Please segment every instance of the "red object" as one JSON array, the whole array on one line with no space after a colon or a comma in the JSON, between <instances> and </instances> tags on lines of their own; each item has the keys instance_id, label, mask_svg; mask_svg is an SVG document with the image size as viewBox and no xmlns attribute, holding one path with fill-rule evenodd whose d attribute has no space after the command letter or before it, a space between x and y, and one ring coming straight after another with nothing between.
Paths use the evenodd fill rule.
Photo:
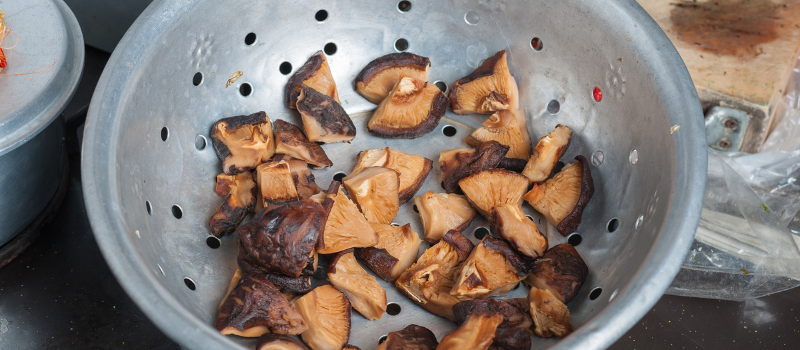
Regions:
<instances>
[{"instance_id":1,"label":"red object","mask_svg":"<svg viewBox=\"0 0 800 350\"><path fill-rule=\"evenodd\" d=\"M1 47L0 50L0 69L8 67L7 66L7 62L3 51Z\"/></svg>"},{"instance_id":2,"label":"red object","mask_svg":"<svg viewBox=\"0 0 800 350\"><path fill-rule=\"evenodd\" d=\"M599 87L595 87L593 90L592 95L593 93L593 97L597 102L601 101L603 96L602 93L602 92Z\"/></svg>"}]
</instances>

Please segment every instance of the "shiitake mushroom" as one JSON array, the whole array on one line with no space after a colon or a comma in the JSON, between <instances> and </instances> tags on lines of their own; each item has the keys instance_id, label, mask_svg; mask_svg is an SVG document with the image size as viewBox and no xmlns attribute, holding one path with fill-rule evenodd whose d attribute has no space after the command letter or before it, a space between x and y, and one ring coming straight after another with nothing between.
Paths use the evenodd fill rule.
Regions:
<instances>
[{"instance_id":1,"label":"shiitake mushroom","mask_svg":"<svg viewBox=\"0 0 800 350\"><path fill-rule=\"evenodd\" d=\"M426 81L427 75L427 71L431 64L429 58L406 52L392 53L379 57L368 63L356 77L355 82L356 91L372 103L378 104L386 98L401 77L410 77L420 81Z\"/></svg>"},{"instance_id":2,"label":"shiitake mushroom","mask_svg":"<svg viewBox=\"0 0 800 350\"><path fill-rule=\"evenodd\" d=\"M547 219L565 237L571 233L576 231L581 222L582 213L594 193L594 187L588 162L582 155L578 155L573 163L569 164L553 177L542 184L534 184L533 188L523 198Z\"/></svg>"},{"instance_id":3,"label":"shiitake mushroom","mask_svg":"<svg viewBox=\"0 0 800 350\"><path fill-rule=\"evenodd\" d=\"M570 144L572 135L572 130L565 126L558 124L555 129L540 139L535 147L534 152L522 172L533 183L540 183L548 179L559 160L567 150Z\"/></svg>"},{"instance_id":4,"label":"shiitake mushroom","mask_svg":"<svg viewBox=\"0 0 800 350\"><path fill-rule=\"evenodd\" d=\"M324 225L324 230L318 240L316 248L318 253L327 254L339 252L350 248L374 246L378 241L378 237L368 221L355 204L344 193L341 189L341 184L337 181L333 181L328 190L323 206L327 214L327 220Z\"/></svg>"},{"instance_id":5,"label":"shiitake mushroom","mask_svg":"<svg viewBox=\"0 0 800 350\"><path fill-rule=\"evenodd\" d=\"M233 233L249 212L252 212L256 202L256 185L251 172L244 172L234 175L229 175L221 174L217 175L216 193L225 199L218 210L210 219L208 224L214 236L219 237Z\"/></svg>"},{"instance_id":6,"label":"shiitake mushroom","mask_svg":"<svg viewBox=\"0 0 800 350\"><path fill-rule=\"evenodd\" d=\"M262 275L258 274L244 275L226 298L221 307L217 317L216 328L223 334L232 334L244 337L258 337L265 333L289 334L294 335L305 332L308 328L308 324L298 312L284 297L277 288Z\"/></svg>"},{"instance_id":7,"label":"shiitake mushroom","mask_svg":"<svg viewBox=\"0 0 800 350\"><path fill-rule=\"evenodd\" d=\"M407 154L387 147L382 149L378 149L366 150L359 153L356 165L349 175L342 180L346 181L355 176L365 169L371 167L383 167L392 169L398 172L400 182L398 191L399 199L399 204L402 205L412 198L423 184L429 173L432 167L432 160L413 154Z\"/></svg>"},{"instance_id":8,"label":"shiitake mushroom","mask_svg":"<svg viewBox=\"0 0 800 350\"><path fill-rule=\"evenodd\" d=\"M476 312L469 315L467 319L460 327L444 336L442 340L438 345L437 350L462 350L466 349L475 350L487 350L493 343L498 326L502 323L504 318L502 314L489 312Z\"/></svg>"},{"instance_id":9,"label":"shiitake mushroom","mask_svg":"<svg viewBox=\"0 0 800 350\"><path fill-rule=\"evenodd\" d=\"M464 148L449 150L441 152L439 160L445 192L450 193L461 193L458 182L462 179L478 172L485 170L497 168L500 163L510 148L495 141L489 141L487 142L481 142L475 149Z\"/></svg>"},{"instance_id":10,"label":"shiitake mushroom","mask_svg":"<svg viewBox=\"0 0 800 350\"><path fill-rule=\"evenodd\" d=\"M438 347L438 342L433 332L424 327L413 324L410 324L402 330L388 333L385 341L378 346L378 350L434 350Z\"/></svg>"},{"instance_id":11,"label":"shiitake mushroom","mask_svg":"<svg viewBox=\"0 0 800 350\"><path fill-rule=\"evenodd\" d=\"M284 203L298 200L299 198L292 174L288 162L284 160L278 161L268 161L260 165L256 169L256 177L260 193L260 197L263 201L263 207L271 203L276 204Z\"/></svg>"},{"instance_id":12,"label":"shiitake mushroom","mask_svg":"<svg viewBox=\"0 0 800 350\"><path fill-rule=\"evenodd\" d=\"M562 338L568 335L572 330L569 311L566 305L547 289L539 289L535 287L531 287L528 297L530 313L535 325L534 330L535 334L541 337L550 337L554 336Z\"/></svg>"},{"instance_id":13,"label":"shiitake mushroom","mask_svg":"<svg viewBox=\"0 0 800 350\"><path fill-rule=\"evenodd\" d=\"M360 209L367 221L371 223L389 224L396 216L400 206L399 197L400 180L398 172L392 169L381 167L369 167L352 176L344 181L344 185L349 193Z\"/></svg>"},{"instance_id":14,"label":"shiitake mushroom","mask_svg":"<svg viewBox=\"0 0 800 350\"><path fill-rule=\"evenodd\" d=\"M294 338L286 335L266 333L260 337L256 346L256 350L311 350L306 345Z\"/></svg>"},{"instance_id":15,"label":"shiitake mushroom","mask_svg":"<svg viewBox=\"0 0 800 350\"><path fill-rule=\"evenodd\" d=\"M529 274L530 270L525 260L507 244L490 236L486 236L473 250L464 263L450 294L459 297L473 298L505 295Z\"/></svg>"},{"instance_id":16,"label":"shiitake mushroom","mask_svg":"<svg viewBox=\"0 0 800 350\"><path fill-rule=\"evenodd\" d=\"M535 261L530 275L526 278L526 282L533 287L550 291L559 300L564 303L568 303L576 296L585 280L588 276L588 267L575 248L570 243L562 243L547 250L543 256Z\"/></svg>"},{"instance_id":17,"label":"shiitake mushroom","mask_svg":"<svg viewBox=\"0 0 800 350\"><path fill-rule=\"evenodd\" d=\"M490 217L492 208L510 204L519 205L528 187L528 179L523 175L503 169L489 169L471 175L459 181L459 186L465 194L470 203L477 209L479 213L488 219Z\"/></svg>"},{"instance_id":18,"label":"shiitake mushroom","mask_svg":"<svg viewBox=\"0 0 800 350\"><path fill-rule=\"evenodd\" d=\"M211 131L212 143L218 156L223 162L223 170L225 174L231 175L251 170L270 158L275 152L275 142L271 123L265 112L258 112L250 115L235 116L221 119L214 124Z\"/></svg>"},{"instance_id":19,"label":"shiitake mushroom","mask_svg":"<svg viewBox=\"0 0 800 350\"><path fill-rule=\"evenodd\" d=\"M531 339L532 333L530 329L533 324L533 322L528 311L528 302L525 298L517 299L505 299L484 298L480 299L466 300L460 302L453 307L456 324L463 324L471 314L477 312L493 312L503 315L503 321L497 328L492 346L493 349L504 350L527 349L531 349Z\"/></svg>"},{"instance_id":20,"label":"shiitake mushroom","mask_svg":"<svg viewBox=\"0 0 800 350\"><path fill-rule=\"evenodd\" d=\"M305 161L315 169L319 169L331 166L333 164L324 151L319 145L309 140L300 128L288 122L278 119L275 124L276 153L284 154Z\"/></svg>"},{"instance_id":21,"label":"shiitake mushroom","mask_svg":"<svg viewBox=\"0 0 800 350\"><path fill-rule=\"evenodd\" d=\"M507 204L501 206L492 208L489 222L490 221L492 232L501 237L520 253L532 259L535 259L543 255L549 245L546 236L540 232L534 222L526 217L519 204Z\"/></svg>"},{"instance_id":22,"label":"shiitake mushroom","mask_svg":"<svg viewBox=\"0 0 800 350\"><path fill-rule=\"evenodd\" d=\"M346 295L331 285L323 285L296 299L292 303L308 326L308 329L300 334L302 341L312 349L342 349L349 340L351 323L351 305Z\"/></svg>"},{"instance_id":23,"label":"shiitake mushroom","mask_svg":"<svg viewBox=\"0 0 800 350\"><path fill-rule=\"evenodd\" d=\"M530 158L530 153L531 143L524 123L520 122L524 117L517 117L510 111L506 110L502 110L495 113L483 123L481 127L477 129L465 139L466 143L476 148L481 142L496 141L509 147L506 157L527 160Z\"/></svg>"},{"instance_id":24,"label":"shiitake mushroom","mask_svg":"<svg viewBox=\"0 0 800 350\"><path fill-rule=\"evenodd\" d=\"M369 320L373 320L380 319L387 309L386 291L379 285L375 278L364 270L355 259L353 248L340 252L332 259L329 266L327 275L329 280L336 288L345 293L353 308Z\"/></svg>"},{"instance_id":25,"label":"shiitake mushroom","mask_svg":"<svg viewBox=\"0 0 800 350\"><path fill-rule=\"evenodd\" d=\"M370 224L378 236L378 242L373 247L359 248L355 248L355 253L364 263L368 267L379 276L383 279L389 282L393 282L406 270L415 262L421 241L418 234L412 230L410 224L406 224L402 226L398 226L386 224Z\"/></svg>"},{"instance_id":26,"label":"shiitake mushroom","mask_svg":"<svg viewBox=\"0 0 800 350\"><path fill-rule=\"evenodd\" d=\"M390 93L378 106L368 124L369 132L374 135L386 138L400 138L413 139L427 134L435 128L446 111L447 97L433 84L410 77L402 77L397 82Z\"/></svg>"},{"instance_id":27,"label":"shiitake mushroom","mask_svg":"<svg viewBox=\"0 0 800 350\"><path fill-rule=\"evenodd\" d=\"M419 213L424 230L425 241L429 243L434 244L440 240L446 232L453 230L461 232L465 230L477 215L477 211L471 206L465 196L456 194L434 193L429 191L423 195L415 198L415 204Z\"/></svg>"},{"instance_id":28,"label":"shiitake mushroom","mask_svg":"<svg viewBox=\"0 0 800 350\"><path fill-rule=\"evenodd\" d=\"M285 87L285 104L287 108L294 109L301 93L296 88L301 85L305 85L324 95L329 97L339 105L338 92L329 67L326 57L322 51L318 51L307 60L290 78Z\"/></svg>"},{"instance_id":29,"label":"shiitake mushroom","mask_svg":"<svg viewBox=\"0 0 800 350\"><path fill-rule=\"evenodd\" d=\"M490 114L502 110L514 110L519 109L519 95L516 81L509 71L507 61L507 55L505 50L501 50L487 59L471 73L453 83L450 88L449 97L452 110L457 114L466 114L473 113Z\"/></svg>"},{"instance_id":30,"label":"shiitake mushroom","mask_svg":"<svg viewBox=\"0 0 800 350\"><path fill-rule=\"evenodd\" d=\"M299 92L299 97L297 101L297 108L300 113L305 133L310 141L327 143L348 142L354 139L356 135L356 129L351 119L342 106L334 99L325 95L306 85L301 85L296 88Z\"/></svg>"}]
</instances>

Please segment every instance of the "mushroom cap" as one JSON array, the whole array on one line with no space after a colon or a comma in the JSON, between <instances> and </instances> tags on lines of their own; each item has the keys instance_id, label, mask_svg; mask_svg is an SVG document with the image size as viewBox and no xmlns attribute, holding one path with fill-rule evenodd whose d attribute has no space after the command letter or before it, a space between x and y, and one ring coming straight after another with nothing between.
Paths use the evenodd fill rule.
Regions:
<instances>
[{"instance_id":1,"label":"mushroom cap","mask_svg":"<svg viewBox=\"0 0 800 350\"><path fill-rule=\"evenodd\" d=\"M583 211L594 193L594 187L588 162L584 156L580 155L575 157L576 161L566 166L552 178L541 184L535 184L529 193L525 194L524 199L547 219L565 237L576 230L580 224Z\"/></svg>"},{"instance_id":2,"label":"mushroom cap","mask_svg":"<svg viewBox=\"0 0 800 350\"><path fill-rule=\"evenodd\" d=\"M356 91L372 103L379 104L383 99L387 97L397 82L402 76L406 76L414 78L418 80L425 81L427 77L427 71L430 66L430 62L429 58L406 52L392 53L379 57L368 63L356 77L355 82Z\"/></svg>"},{"instance_id":3,"label":"mushroom cap","mask_svg":"<svg viewBox=\"0 0 800 350\"><path fill-rule=\"evenodd\" d=\"M434 84L430 84L422 80L418 80L411 77L402 77L397 82L388 96L379 104L367 126L370 132L374 135L386 138L417 138L430 132L437 126L441 118L446 113L447 97Z\"/></svg>"}]
</instances>

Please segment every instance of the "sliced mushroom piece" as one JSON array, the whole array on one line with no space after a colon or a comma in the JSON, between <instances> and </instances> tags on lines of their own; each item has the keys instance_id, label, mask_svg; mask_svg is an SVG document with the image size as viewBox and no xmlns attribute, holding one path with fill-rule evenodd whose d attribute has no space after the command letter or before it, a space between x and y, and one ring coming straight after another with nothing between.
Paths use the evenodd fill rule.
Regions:
<instances>
[{"instance_id":1,"label":"sliced mushroom piece","mask_svg":"<svg viewBox=\"0 0 800 350\"><path fill-rule=\"evenodd\" d=\"M237 274L244 274L249 275L258 274L264 277L277 288L282 293L303 294L312 290L310 275L305 273L298 277L290 277L280 274L271 273L259 266L248 258L246 252L240 247L237 262L238 265Z\"/></svg>"},{"instance_id":2,"label":"sliced mushroom piece","mask_svg":"<svg viewBox=\"0 0 800 350\"><path fill-rule=\"evenodd\" d=\"M418 304L430 312L454 321L452 306L464 299L451 295L450 291L454 285L462 262L466 259L473 247L472 243L458 231L451 230L443 236L442 240L425 251L415 264L401 274L395 283L399 290Z\"/></svg>"},{"instance_id":3,"label":"sliced mushroom piece","mask_svg":"<svg viewBox=\"0 0 800 350\"><path fill-rule=\"evenodd\" d=\"M373 271L383 279L389 282L393 282L406 270L415 262L421 241L418 234L412 230L410 224L399 226L384 224L370 224L378 236L378 242L374 247L358 248L355 251L356 255Z\"/></svg>"},{"instance_id":4,"label":"sliced mushroom piece","mask_svg":"<svg viewBox=\"0 0 800 350\"><path fill-rule=\"evenodd\" d=\"M415 204L420 215L425 235L425 241L434 244L440 240L445 233L451 230L455 230L460 232L465 230L477 215L477 211L471 206L465 196L453 194L435 193L429 191L423 195L415 198Z\"/></svg>"},{"instance_id":5,"label":"sliced mushroom piece","mask_svg":"<svg viewBox=\"0 0 800 350\"><path fill-rule=\"evenodd\" d=\"M434 333L427 328L413 324L412 324L399 331L391 332L387 335L386 340L378 346L378 350L435 350L438 345L438 342Z\"/></svg>"},{"instance_id":6,"label":"sliced mushroom piece","mask_svg":"<svg viewBox=\"0 0 800 350\"><path fill-rule=\"evenodd\" d=\"M582 213L594 193L593 182L588 162L581 154L575 157L576 161L566 166L552 178L541 184L534 184L533 188L523 198L547 219L565 237L571 233L576 231L581 222Z\"/></svg>"},{"instance_id":7,"label":"sliced mushroom piece","mask_svg":"<svg viewBox=\"0 0 800 350\"><path fill-rule=\"evenodd\" d=\"M286 335L268 333L261 336L256 347L256 350L310 350L307 346L294 338Z\"/></svg>"},{"instance_id":8,"label":"sliced mushroom piece","mask_svg":"<svg viewBox=\"0 0 800 350\"><path fill-rule=\"evenodd\" d=\"M530 270L525 261L510 247L505 243L490 236L486 236L472 251L469 257L464 263L457 280L450 293L452 295L461 297L474 298L505 295L527 276Z\"/></svg>"},{"instance_id":9,"label":"sliced mushroom piece","mask_svg":"<svg viewBox=\"0 0 800 350\"><path fill-rule=\"evenodd\" d=\"M231 293L238 284L240 280L244 277L244 273L241 268L237 268L229 284L223 297L218 306L217 311L221 310L226 300L227 300Z\"/></svg>"},{"instance_id":10,"label":"sliced mushroom piece","mask_svg":"<svg viewBox=\"0 0 800 350\"><path fill-rule=\"evenodd\" d=\"M256 203L256 185L251 172L243 172L243 173L232 175L218 174L217 179L216 192L225 199L216 213L212 215L208 224L213 235L217 237L221 237L233 233L248 213L252 212Z\"/></svg>"},{"instance_id":11,"label":"sliced mushroom piece","mask_svg":"<svg viewBox=\"0 0 800 350\"><path fill-rule=\"evenodd\" d=\"M302 333L308 329L308 324L283 296L278 289L263 276L257 274L244 276L225 300L217 316L216 328L223 334L231 334L246 337L258 337L265 333L289 334L294 335Z\"/></svg>"},{"instance_id":12,"label":"sliced mushroom piece","mask_svg":"<svg viewBox=\"0 0 800 350\"><path fill-rule=\"evenodd\" d=\"M493 349L503 350L524 349L531 349L531 340L532 332L529 330L533 323L528 311L528 302L525 298L513 299L478 299L461 301L453 307L457 325L465 322L469 315L476 312L493 312L503 315L503 321L498 327L495 334L495 339L492 345Z\"/></svg>"},{"instance_id":13,"label":"sliced mushroom piece","mask_svg":"<svg viewBox=\"0 0 800 350\"><path fill-rule=\"evenodd\" d=\"M322 51L318 51L307 60L292 76L287 83L285 87L285 104L287 108L294 109L299 98L299 93L296 89L297 86L306 85L333 99L338 105L339 101L338 92L326 58Z\"/></svg>"},{"instance_id":14,"label":"sliced mushroom piece","mask_svg":"<svg viewBox=\"0 0 800 350\"><path fill-rule=\"evenodd\" d=\"M422 80L418 80L411 77L402 77L397 82L390 93L378 106L368 124L369 131L374 135L387 138L400 138L413 139L427 134L435 128L446 111L448 101L446 96L434 85Z\"/></svg>"},{"instance_id":15,"label":"sliced mushroom piece","mask_svg":"<svg viewBox=\"0 0 800 350\"><path fill-rule=\"evenodd\" d=\"M509 204L519 205L525 192L528 187L528 179L523 175L506 170L500 169L492 169L479 172L469 176L459 181L459 186L466 195L468 200L478 211L482 215L488 219L491 213L491 209L497 207Z\"/></svg>"},{"instance_id":16,"label":"sliced mushroom piece","mask_svg":"<svg viewBox=\"0 0 800 350\"><path fill-rule=\"evenodd\" d=\"M304 199L309 199L314 195L324 191L316 184L314 175L308 167L308 163L302 160L295 159L291 159L287 161L291 173L292 179L295 185L299 198ZM321 204L323 203L319 202L317 203ZM323 201L324 199L324 193L323 196Z\"/></svg>"},{"instance_id":17,"label":"sliced mushroom piece","mask_svg":"<svg viewBox=\"0 0 800 350\"><path fill-rule=\"evenodd\" d=\"M547 249L548 245L547 238L538 229L534 222L526 217L519 204L509 204L492 208L490 221L492 232L506 240L512 247L525 256L535 259L543 255Z\"/></svg>"},{"instance_id":18,"label":"sliced mushroom piece","mask_svg":"<svg viewBox=\"0 0 800 350\"><path fill-rule=\"evenodd\" d=\"M223 162L223 171L229 175L235 174L251 170L260 164L268 160L275 152L275 143L271 123L265 112L259 112L249 115L237 116L221 119L214 124L211 131L212 143L218 156Z\"/></svg>"},{"instance_id":19,"label":"sliced mushroom piece","mask_svg":"<svg viewBox=\"0 0 800 350\"><path fill-rule=\"evenodd\" d=\"M369 223L376 223L389 224L396 216L399 209L399 188L400 182L398 172L392 169L380 167L370 167L363 170L357 174L344 181L344 185L366 218Z\"/></svg>"},{"instance_id":20,"label":"sliced mushroom piece","mask_svg":"<svg viewBox=\"0 0 800 350\"><path fill-rule=\"evenodd\" d=\"M308 199L312 200L321 205L323 205L326 197L326 193L325 191L321 191L309 197Z\"/></svg>"},{"instance_id":21,"label":"sliced mushroom piece","mask_svg":"<svg viewBox=\"0 0 800 350\"><path fill-rule=\"evenodd\" d=\"M567 150L571 142L572 130L565 126L559 124L549 134L541 138L534 149L534 153L526 165L522 173L529 178L532 183L540 183L548 179L559 160Z\"/></svg>"},{"instance_id":22,"label":"sliced mushroom piece","mask_svg":"<svg viewBox=\"0 0 800 350\"><path fill-rule=\"evenodd\" d=\"M413 78L421 81L425 81L427 77L427 71L431 64L429 58L406 52L401 52L384 55L370 62L357 76L355 80L356 91L369 101L375 104L381 103L389 94L399 79L404 76Z\"/></svg>"},{"instance_id":23,"label":"sliced mushroom piece","mask_svg":"<svg viewBox=\"0 0 800 350\"><path fill-rule=\"evenodd\" d=\"M356 165L349 175L342 180L346 181L355 176L365 169L371 167L383 167L392 169L398 172L400 181L399 188L399 204L402 205L412 198L423 184L429 173L432 167L432 160L413 154L407 154L387 147L383 149L376 149L363 151L359 153Z\"/></svg>"},{"instance_id":24,"label":"sliced mushroom piece","mask_svg":"<svg viewBox=\"0 0 800 350\"><path fill-rule=\"evenodd\" d=\"M516 81L509 71L506 51L502 50L487 59L471 73L453 83L450 88L449 97L452 110L457 114L479 113L484 114L490 114L502 110L514 110L519 109L519 95Z\"/></svg>"},{"instance_id":25,"label":"sliced mushroom piece","mask_svg":"<svg viewBox=\"0 0 800 350\"><path fill-rule=\"evenodd\" d=\"M316 248L318 253L323 254L336 253L350 248L374 246L378 241L378 236L355 204L342 192L340 182L333 181L328 190L323 206L328 214L323 233L318 240Z\"/></svg>"},{"instance_id":26,"label":"sliced mushroom piece","mask_svg":"<svg viewBox=\"0 0 800 350\"><path fill-rule=\"evenodd\" d=\"M324 151L318 144L310 141L299 127L279 119L275 123L276 153L285 154L297 159L303 160L317 169L328 167L333 164Z\"/></svg>"},{"instance_id":27,"label":"sliced mushroom piece","mask_svg":"<svg viewBox=\"0 0 800 350\"><path fill-rule=\"evenodd\" d=\"M361 350L360 348L354 345L350 344L345 344L342 350Z\"/></svg>"},{"instance_id":28,"label":"sliced mushroom piece","mask_svg":"<svg viewBox=\"0 0 800 350\"><path fill-rule=\"evenodd\" d=\"M534 331L537 336L544 337L550 337L554 336L562 338L568 335L572 330L569 311L566 305L548 290L532 287L528 296L530 314L535 325Z\"/></svg>"},{"instance_id":29,"label":"sliced mushroom piece","mask_svg":"<svg viewBox=\"0 0 800 350\"><path fill-rule=\"evenodd\" d=\"M298 200L299 196L297 192L288 162L283 160L279 161L270 161L259 165L256 169L256 177L265 206L269 203L278 204Z\"/></svg>"},{"instance_id":30,"label":"sliced mushroom piece","mask_svg":"<svg viewBox=\"0 0 800 350\"><path fill-rule=\"evenodd\" d=\"M471 145L476 145L480 142L495 141L510 147L506 157L527 160L530 158L530 153L531 143L524 125L518 121L518 118L510 111L503 110L495 113L483 123L481 128L476 129L471 135L467 137L466 142Z\"/></svg>"},{"instance_id":31,"label":"sliced mushroom piece","mask_svg":"<svg viewBox=\"0 0 800 350\"><path fill-rule=\"evenodd\" d=\"M236 229L240 239L240 248L250 259L268 272L281 274L291 277L299 277L306 266L324 226L326 219L325 211L322 206L310 200L302 200L286 206L278 206L270 205L255 215L251 221L240 226Z\"/></svg>"},{"instance_id":32,"label":"sliced mushroom piece","mask_svg":"<svg viewBox=\"0 0 800 350\"><path fill-rule=\"evenodd\" d=\"M460 327L444 336L443 340L438 344L437 350L461 350L465 349L478 350L486 350L494 342L496 330L503 320L503 315L498 313L483 312L485 313L476 312L471 314L467 319Z\"/></svg>"},{"instance_id":33,"label":"sliced mushroom piece","mask_svg":"<svg viewBox=\"0 0 800 350\"><path fill-rule=\"evenodd\" d=\"M387 307L386 291L380 286L375 278L364 270L356 260L352 249L348 249L337 254L332 260L328 269L327 276L331 283L338 289L344 292L354 309L363 315L366 319L371 320L380 319L385 312Z\"/></svg>"},{"instance_id":34,"label":"sliced mushroom piece","mask_svg":"<svg viewBox=\"0 0 800 350\"><path fill-rule=\"evenodd\" d=\"M449 150L441 152L439 160L445 191L449 193L459 193L460 189L457 183L462 179L480 171L496 168L510 148L495 141L489 141L487 142L482 142L474 149L464 148Z\"/></svg>"},{"instance_id":35,"label":"sliced mushroom piece","mask_svg":"<svg viewBox=\"0 0 800 350\"><path fill-rule=\"evenodd\" d=\"M308 325L308 329L300 335L304 343L312 349L342 349L349 339L351 323L351 305L347 297L341 291L330 285L324 285L316 288L307 294L294 300L293 304L304 320Z\"/></svg>"},{"instance_id":36,"label":"sliced mushroom piece","mask_svg":"<svg viewBox=\"0 0 800 350\"><path fill-rule=\"evenodd\" d=\"M528 284L539 289L548 290L559 300L565 304L570 302L577 294L588 275L588 268L576 249L570 243L562 243L551 248L539 259L536 260L530 275L526 280Z\"/></svg>"},{"instance_id":37,"label":"sliced mushroom piece","mask_svg":"<svg viewBox=\"0 0 800 350\"><path fill-rule=\"evenodd\" d=\"M503 169L519 173L522 173L527 164L526 160L520 159L503 157L497 167Z\"/></svg>"},{"instance_id":38,"label":"sliced mushroom piece","mask_svg":"<svg viewBox=\"0 0 800 350\"><path fill-rule=\"evenodd\" d=\"M335 100L325 95L306 85L302 85L297 88L299 91L299 98L296 105L301 117L306 135L310 141L317 142L331 143L342 142L350 142L356 135L356 129L351 119L342 106Z\"/></svg>"}]
</instances>

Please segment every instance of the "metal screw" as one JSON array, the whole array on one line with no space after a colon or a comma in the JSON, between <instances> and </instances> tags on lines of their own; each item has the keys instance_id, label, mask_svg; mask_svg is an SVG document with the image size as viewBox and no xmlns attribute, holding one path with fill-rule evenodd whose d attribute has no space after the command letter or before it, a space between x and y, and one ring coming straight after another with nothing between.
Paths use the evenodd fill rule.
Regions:
<instances>
[{"instance_id":1,"label":"metal screw","mask_svg":"<svg viewBox=\"0 0 800 350\"><path fill-rule=\"evenodd\" d=\"M735 118L727 117L729 118L724 118L723 121L722 121L725 127L725 128L732 129L736 129L738 126L738 122Z\"/></svg>"},{"instance_id":2,"label":"metal screw","mask_svg":"<svg viewBox=\"0 0 800 350\"><path fill-rule=\"evenodd\" d=\"M731 146L731 141L726 137L719 141L717 145L721 148L724 149L729 149Z\"/></svg>"}]
</instances>

